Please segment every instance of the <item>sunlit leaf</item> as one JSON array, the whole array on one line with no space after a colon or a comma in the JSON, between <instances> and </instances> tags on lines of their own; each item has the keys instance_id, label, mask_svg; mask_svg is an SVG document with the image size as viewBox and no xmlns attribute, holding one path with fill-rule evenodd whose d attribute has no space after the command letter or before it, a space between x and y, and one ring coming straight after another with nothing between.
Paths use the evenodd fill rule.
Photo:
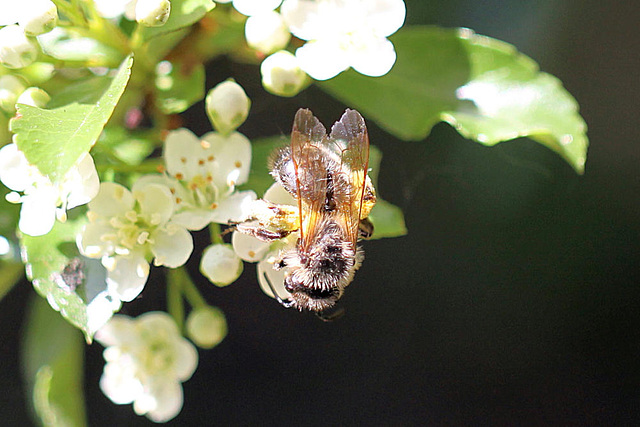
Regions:
<instances>
[{"instance_id":1,"label":"sunlit leaf","mask_svg":"<svg viewBox=\"0 0 640 427\"><path fill-rule=\"evenodd\" d=\"M26 105L19 105L16 119L11 120L11 130L15 133L14 139L19 149L23 151L30 163L36 165L43 174L48 176L55 185L75 163L82 154L88 152L97 139L113 111L127 84L133 59L129 56L122 64L114 78L103 78L109 80L109 85L97 101L86 104L75 102L49 110ZM101 86L94 82L92 85Z\"/></svg>"},{"instance_id":2,"label":"sunlit leaf","mask_svg":"<svg viewBox=\"0 0 640 427\"><path fill-rule=\"evenodd\" d=\"M60 60L69 61L80 61L84 62L89 66L104 66L108 64L118 64L123 56L121 52L114 48L101 43L93 38L81 36L70 31L62 27L58 27L52 31L38 37L39 43L44 53Z\"/></svg>"},{"instance_id":3,"label":"sunlit leaf","mask_svg":"<svg viewBox=\"0 0 640 427\"><path fill-rule=\"evenodd\" d=\"M145 40L189 26L200 20L206 13L215 7L215 3L211 0L172 0L170 17L165 24L159 27L150 27L144 28L143 32Z\"/></svg>"},{"instance_id":4,"label":"sunlit leaf","mask_svg":"<svg viewBox=\"0 0 640 427\"><path fill-rule=\"evenodd\" d=\"M119 301L113 301L106 293L106 272L98 260L84 258L78 252L75 242L76 236L85 224L85 216L74 221L70 220L64 223L56 222L51 232L43 236L22 236L23 259L26 265L27 277L31 280L36 291L48 301L50 305L72 324L82 330L89 342L95 332L120 306Z\"/></svg>"},{"instance_id":5,"label":"sunlit leaf","mask_svg":"<svg viewBox=\"0 0 640 427\"><path fill-rule=\"evenodd\" d=\"M477 35L467 29L445 29L434 27L407 27L392 37L397 53L397 62L389 74L378 78L366 77L351 70L320 84L322 88L349 105L356 108L389 132L405 140L419 140L425 138L437 122L444 121L450 123L464 136L489 146L519 137L528 136L559 154L579 173L583 173L588 143L585 122L579 114L577 102L562 86L561 82L551 75L540 71L536 63L507 43Z\"/></svg>"},{"instance_id":6,"label":"sunlit leaf","mask_svg":"<svg viewBox=\"0 0 640 427\"><path fill-rule=\"evenodd\" d=\"M26 321L25 336L22 348L23 373L27 389L32 397L33 408L40 423L46 426L60 426L79 427L87 425L83 392L84 343L81 334L54 311L40 297L33 297L30 302L29 312Z\"/></svg>"}]
</instances>

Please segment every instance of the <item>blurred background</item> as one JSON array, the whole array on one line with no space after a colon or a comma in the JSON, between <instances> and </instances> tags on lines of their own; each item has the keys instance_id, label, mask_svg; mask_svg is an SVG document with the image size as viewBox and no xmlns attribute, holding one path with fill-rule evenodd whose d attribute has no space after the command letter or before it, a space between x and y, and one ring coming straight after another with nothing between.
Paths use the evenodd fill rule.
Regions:
<instances>
[{"instance_id":1,"label":"blurred background","mask_svg":"<svg viewBox=\"0 0 640 427\"><path fill-rule=\"evenodd\" d=\"M188 266L207 300L226 312L230 335L216 348L201 352L198 370L184 386L185 401L182 413L167 425L333 425L356 424L390 425L493 424L632 425L640 422L640 207L638 104L640 98L638 21L640 9L631 1L449 1L406 0L409 23L473 28L477 33L507 41L538 62L542 70L557 76L578 101L589 128L590 147L584 176L577 176L565 162L546 148L524 139L488 148L462 138L450 127L440 123L425 141L407 143L392 138L369 120L370 140L384 152L378 188L379 195L404 209L409 235L401 238L364 242L366 260L342 301L347 315L335 322L325 324L312 315L283 309L258 288L254 265L247 264L240 281L224 289L215 288L197 273L197 256ZM262 91L257 68L221 61L210 64L207 88L233 75L253 101L250 118L240 130L251 138L289 133L296 108L309 107L329 127L346 108L313 86L294 99L277 98ZM30 425L17 348L27 301L34 292L25 280L3 299L0 314L0 383L5 391L0 398L0 418L2 425ZM99 391L98 382L103 369L102 347L96 343L86 348L85 386L89 423L93 426L141 426L153 423L135 415L130 405L115 406ZM132 315L155 309L165 309L163 275L155 270L141 298L125 306L123 312ZM199 135L210 130L201 103L187 113L184 123ZM196 235L201 250L208 243L206 233Z\"/></svg>"}]
</instances>

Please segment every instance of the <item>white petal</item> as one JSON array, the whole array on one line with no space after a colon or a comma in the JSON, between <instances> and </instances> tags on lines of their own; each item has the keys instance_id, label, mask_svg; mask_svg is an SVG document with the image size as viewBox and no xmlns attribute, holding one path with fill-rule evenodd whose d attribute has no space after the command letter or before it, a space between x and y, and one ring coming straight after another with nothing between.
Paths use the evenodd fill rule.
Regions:
<instances>
[{"instance_id":1,"label":"white petal","mask_svg":"<svg viewBox=\"0 0 640 427\"><path fill-rule=\"evenodd\" d=\"M320 40L308 42L304 45L296 50L296 56L299 62L299 67L315 80L327 80L335 76L349 67L350 61L347 52L343 50L339 44L332 40Z\"/></svg>"},{"instance_id":2,"label":"white petal","mask_svg":"<svg viewBox=\"0 0 640 427\"><path fill-rule=\"evenodd\" d=\"M285 0L281 8L281 13L292 34L301 39L306 40L311 40L321 38L326 32L326 21L325 17L321 12L319 3L305 0Z\"/></svg>"},{"instance_id":3,"label":"white petal","mask_svg":"<svg viewBox=\"0 0 640 427\"><path fill-rule=\"evenodd\" d=\"M129 340L134 330L134 320L127 316L123 315L115 315L105 325L98 330L93 338L105 347L119 345Z\"/></svg>"},{"instance_id":4,"label":"white petal","mask_svg":"<svg viewBox=\"0 0 640 427\"><path fill-rule=\"evenodd\" d=\"M109 182L102 182L99 191L95 198L89 203L89 209L100 215L108 218L123 214L128 211L132 210L135 204L135 200L129 190L120 184Z\"/></svg>"},{"instance_id":5,"label":"white petal","mask_svg":"<svg viewBox=\"0 0 640 427\"><path fill-rule=\"evenodd\" d=\"M262 241L252 236L241 233L236 231L237 232L233 232L231 242L234 250L239 257L244 260L250 262L256 262L262 259L269 250L271 243Z\"/></svg>"},{"instance_id":6,"label":"white petal","mask_svg":"<svg viewBox=\"0 0 640 427\"><path fill-rule=\"evenodd\" d=\"M218 203L216 208L211 212L210 221L222 224L226 224L230 221L239 221L247 217L250 212L251 203L257 198L255 193L249 190L249 191L236 192Z\"/></svg>"},{"instance_id":7,"label":"white petal","mask_svg":"<svg viewBox=\"0 0 640 427\"><path fill-rule=\"evenodd\" d=\"M191 234L183 228L169 223L168 230L159 230L152 234L151 238L154 242L150 249L155 256L154 265L163 265L171 268L175 268L182 265L187 261L193 250L193 240Z\"/></svg>"},{"instance_id":8,"label":"white petal","mask_svg":"<svg viewBox=\"0 0 640 427\"><path fill-rule=\"evenodd\" d=\"M263 199L270 202L278 204L291 205L296 205L296 202L293 196L288 192L278 183L274 183L267 189L263 196Z\"/></svg>"},{"instance_id":9,"label":"white petal","mask_svg":"<svg viewBox=\"0 0 640 427\"><path fill-rule=\"evenodd\" d=\"M351 66L360 73L368 76L377 77L384 75L390 71L394 64L396 59L396 55L393 44L388 40L384 38L368 40L368 44L351 50Z\"/></svg>"},{"instance_id":10,"label":"white petal","mask_svg":"<svg viewBox=\"0 0 640 427\"><path fill-rule=\"evenodd\" d=\"M250 170L251 158L251 143L245 136L237 132L232 133L226 137L214 132L208 132L201 139L209 145L208 151L215 156L215 167L213 173L214 184L220 188L225 185L234 186L244 183L248 178Z\"/></svg>"},{"instance_id":11,"label":"white petal","mask_svg":"<svg viewBox=\"0 0 640 427\"><path fill-rule=\"evenodd\" d=\"M33 183L29 169L33 167L28 162L22 151L19 151L15 143L11 143L0 148L0 179L7 188L16 191L24 191L27 186Z\"/></svg>"},{"instance_id":12,"label":"white petal","mask_svg":"<svg viewBox=\"0 0 640 427\"><path fill-rule=\"evenodd\" d=\"M163 151L163 155L167 169L167 171L170 175L182 180L189 180L199 172L198 162L202 155L203 148L198 137L187 129L182 128L169 132L165 141Z\"/></svg>"},{"instance_id":13,"label":"white petal","mask_svg":"<svg viewBox=\"0 0 640 427\"><path fill-rule=\"evenodd\" d=\"M57 195L56 195L52 188L40 190L22 198L22 205L20 214L19 227L22 232L31 236L38 236L46 234L51 230L55 222L56 214Z\"/></svg>"},{"instance_id":14,"label":"white petal","mask_svg":"<svg viewBox=\"0 0 640 427\"><path fill-rule=\"evenodd\" d=\"M100 258L104 256L113 254L115 248L112 242L102 237L106 235L115 235L115 230L109 224L102 222L90 223L86 225L82 233L78 236L77 245L83 255L90 258Z\"/></svg>"},{"instance_id":15,"label":"white petal","mask_svg":"<svg viewBox=\"0 0 640 427\"><path fill-rule=\"evenodd\" d=\"M156 335L164 337L170 341L180 338L180 333L176 324L172 317L165 312L159 311L150 311L138 316L135 320L138 330L146 336L152 336L147 333L156 333Z\"/></svg>"},{"instance_id":16,"label":"white petal","mask_svg":"<svg viewBox=\"0 0 640 427\"><path fill-rule=\"evenodd\" d=\"M177 355L175 365L176 370L175 373L178 380L183 382L189 379L195 371L198 364L198 354L196 349L190 342L183 338L181 338L176 344L177 348L176 349Z\"/></svg>"},{"instance_id":17,"label":"white petal","mask_svg":"<svg viewBox=\"0 0 640 427\"><path fill-rule=\"evenodd\" d=\"M125 11L126 6L131 3L136 2L133 0L94 0L94 3L98 12L102 17L110 19L119 17L123 15Z\"/></svg>"},{"instance_id":18,"label":"white petal","mask_svg":"<svg viewBox=\"0 0 640 427\"><path fill-rule=\"evenodd\" d=\"M236 280L242 272L243 268L242 260L237 256L230 245L226 244L214 244L205 249L201 258L200 269L201 273L217 286L225 286L230 284Z\"/></svg>"},{"instance_id":19,"label":"white petal","mask_svg":"<svg viewBox=\"0 0 640 427\"><path fill-rule=\"evenodd\" d=\"M245 24L245 37L249 46L263 53L268 54L284 48L289 42L291 35L282 17L279 13L271 11L249 17Z\"/></svg>"},{"instance_id":20,"label":"white petal","mask_svg":"<svg viewBox=\"0 0 640 427\"><path fill-rule=\"evenodd\" d=\"M100 183L93 159L89 153L85 153L79 160L76 167L70 171L69 183L65 182L65 188L69 188L70 192L67 201L67 208L69 209L87 203L97 195L100 187Z\"/></svg>"},{"instance_id":21,"label":"white petal","mask_svg":"<svg viewBox=\"0 0 640 427\"><path fill-rule=\"evenodd\" d=\"M108 271L107 279L108 291L122 301L129 302L136 298L140 294L146 283L149 273L149 264L141 254L133 253L129 256L118 256L111 258L112 263L106 262L105 266ZM105 264L104 258L102 263Z\"/></svg>"},{"instance_id":22,"label":"white petal","mask_svg":"<svg viewBox=\"0 0 640 427\"><path fill-rule=\"evenodd\" d=\"M159 225L166 224L172 216L174 209L174 202L172 194L167 186L159 184L133 185L132 192L140 207L140 213L152 219L154 225Z\"/></svg>"},{"instance_id":23,"label":"white petal","mask_svg":"<svg viewBox=\"0 0 640 427\"><path fill-rule=\"evenodd\" d=\"M0 26L4 26L14 24L18 22L20 11L21 13L23 3L17 3L8 1L0 2Z\"/></svg>"},{"instance_id":24,"label":"white petal","mask_svg":"<svg viewBox=\"0 0 640 427\"><path fill-rule=\"evenodd\" d=\"M210 209L189 209L191 210L186 210L173 215L171 221L173 224L178 225L187 229L196 231L202 229L212 222L212 217L213 211Z\"/></svg>"},{"instance_id":25,"label":"white petal","mask_svg":"<svg viewBox=\"0 0 640 427\"><path fill-rule=\"evenodd\" d=\"M222 135L226 136L237 129L246 119L248 115L251 103L243 88L233 80L229 79L217 85L209 91L205 99L206 112L215 130Z\"/></svg>"},{"instance_id":26,"label":"white petal","mask_svg":"<svg viewBox=\"0 0 640 427\"><path fill-rule=\"evenodd\" d=\"M233 0L233 7L241 13L248 16L266 12L271 11L278 7L283 0Z\"/></svg>"},{"instance_id":27,"label":"white petal","mask_svg":"<svg viewBox=\"0 0 640 427\"><path fill-rule=\"evenodd\" d=\"M136 370L134 364L116 363L110 362L105 365L104 371L100 381L100 388L106 396L116 404L127 404L132 402L142 394L143 390L141 383L135 376Z\"/></svg>"},{"instance_id":28,"label":"white petal","mask_svg":"<svg viewBox=\"0 0 640 427\"><path fill-rule=\"evenodd\" d=\"M403 0L367 0L366 4L368 8L366 19L367 24L371 27L377 36L382 37L386 37L396 32L404 23L406 12L406 7Z\"/></svg>"},{"instance_id":29,"label":"white petal","mask_svg":"<svg viewBox=\"0 0 640 427\"><path fill-rule=\"evenodd\" d=\"M258 263L257 268L258 281L263 292L273 298L275 297L270 287L265 278L265 274L280 298L284 300L290 297L290 295L284 287L284 278L285 274L284 269L278 270L274 270L272 264L264 260Z\"/></svg>"},{"instance_id":30,"label":"white petal","mask_svg":"<svg viewBox=\"0 0 640 427\"><path fill-rule=\"evenodd\" d=\"M87 327L90 332L96 331L102 327L112 318L113 314L119 310L121 306L121 301L116 298L113 298L108 292L103 291L93 298L87 306L86 312L87 314Z\"/></svg>"},{"instance_id":31,"label":"white petal","mask_svg":"<svg viewBox=\"0 0 640 427\"><path fill-rule=\"evenodd\" d=\"M145 413L138 410L139 408L137 400L134 404L134 410L140 415L145 414L148 418L157 423L169 421L178 415L183 405L183 392L181 384L177 381L173 381L162 378L155 378L150 388L147 392L153 399L155 403L154 408L149 410Z\"/></svg>"}]
</instances>

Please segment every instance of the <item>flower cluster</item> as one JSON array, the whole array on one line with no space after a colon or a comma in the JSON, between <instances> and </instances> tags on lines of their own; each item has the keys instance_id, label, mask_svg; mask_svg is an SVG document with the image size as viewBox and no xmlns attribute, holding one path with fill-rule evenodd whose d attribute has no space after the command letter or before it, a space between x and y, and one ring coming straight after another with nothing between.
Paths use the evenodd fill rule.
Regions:
<instances>
[{"instance_id":1,"label":"flower cluster","mask_svg":"<svg viewBox=\"0 0 640 427\"><path fill-rule=\"evenodd\" d=\"M171 317L163 312L148 312L134 319L121 315L116 315L95 334L95 339L106 348L103 353L106 363L100 382L100 387L104 394L116 404L133 404L134 411L139 415L144 415L155 422L165 422L173 418L180 412L183 402L183 392L181 383L189 379L195 370L198 362L198 355L194 346L181 336L177 326Z\"/></svg>"}]
</instances>

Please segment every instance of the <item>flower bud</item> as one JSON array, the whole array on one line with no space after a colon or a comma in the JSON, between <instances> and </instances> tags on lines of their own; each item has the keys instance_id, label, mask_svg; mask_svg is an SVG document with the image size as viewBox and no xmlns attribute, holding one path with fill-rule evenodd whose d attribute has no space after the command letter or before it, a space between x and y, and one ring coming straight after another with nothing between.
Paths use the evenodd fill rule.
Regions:
<instances>
[{"instance_id":1,"label":"flower bud","mask_svg":"<svg viewBox=\"0 0 640 427\"><path fill-rule=\"evenodd\" d=\"M245 36L249 46L265 54L269 54L284 48L289 42L291 35L281 15L273 10L268 12L248 17L245 26Z\"/></svg>"},{"instance_id":2,"label":"flower bud","mask_svg":"<svg viewBox=\"0 0 640 427\"><path fill-rule=\"evenodd\" d=\"M242 272L243 268L242 260L237 256L230 245L226 244L214 244L205 249L201 259L200 268L200 272L210 280L215 286L225 286L230 284L236 280Z\"/></svg>"},{"instance_id":3,"label":"flower bud","mask_svg":"<svg viewBox=\"0 0 640 427\"><path fill-rule=\"evenodd\" d=\"M213 126L220 134L227 135L231 133L245 121L248 115L251 103L242 87L233 80L228 80L219 84L211 90L209 92L206 97L206 108L207 114Z\"/></svg>"},{"instance_id":4,"label":"flower bud","mask_svg":"<svg viewBox=\"0 0 640 427\"><path fill-rule=\"evenodd\" d=\"M202 348L208 349L212 348L221 342L227 334L227 325L225 317L221 310L215 307L205 306L207 307L197 308L190 313L186 321L186 326L187 336L197 345Z\"/></svg>"},{"instance_id":5,"label":"flower bud","mask_svg":"<svg viewBox=\"0 0 640 427\"><path fill-rule=\"evenodd\" d=\"M21 93L25 90L25 86L20 79L12 75L4 75L0 77L0 109L8 113L13 114L15 111L15 105L17 100Z\"/></svg>"},{"instance_id":6,"label":"flower bud","mask_svg":"<svg viewBox=\"0 0 640 427\"><path fill-rule=\"evenodd\" d=\"M0 29L0 64L8 68L22 68L32 63L37 58L38 52L38 45L26 36L23 29L17 25L10 25Z\"/></svg>"},{"instance_id":7,"label":"flower bud","mask_svg":"<svg viewBox=\"0 0 640 427\"><path fill-rule=\"evenodd\" d=\"M37 87L30 87L23 91L17 99L15 103L18 104L24 104L40 108L44 108L49 101L50 101L50 97L47 92Z\"/></svg>"},{"instance_id":8,"label":"flower bud","mask_svg":"<svg viewBox=\"0 0 640 427\"><path fill-rule=\"evenodd\" d=\"M282 50L271 55L262 62L260 69L262 76L262 82L265 89L270 92L276 95L286 97L292 97L296 95L307 86L309 80L305 72L298 65L297 59L294 55L287 51Z\"/></svg>"},{"instance_id":9,"label":"flower bud","mask_svg":"<svg viewBox=\"0 0 640 427\"><path fill-rule=\"evenodd\" d=\"M164 25L167 21L170 15L171 9L171 4L169 0L137 0L135 7L135 20L142 25L149 27L156 27Z\"/></svg>"},{"instance_id":10,"label":"flower bud","mask_svg":"<svg viewBox=\"0 0 640 427\"><path fill-rule=\"evenodd\" d=\"M28 7L21 8L22 9L18 23L23 29L26 35L35 36L49 32L56 27L58 19L57 9L54 3L49 0L30 0Z\"/></svg>"}]
</instances>

